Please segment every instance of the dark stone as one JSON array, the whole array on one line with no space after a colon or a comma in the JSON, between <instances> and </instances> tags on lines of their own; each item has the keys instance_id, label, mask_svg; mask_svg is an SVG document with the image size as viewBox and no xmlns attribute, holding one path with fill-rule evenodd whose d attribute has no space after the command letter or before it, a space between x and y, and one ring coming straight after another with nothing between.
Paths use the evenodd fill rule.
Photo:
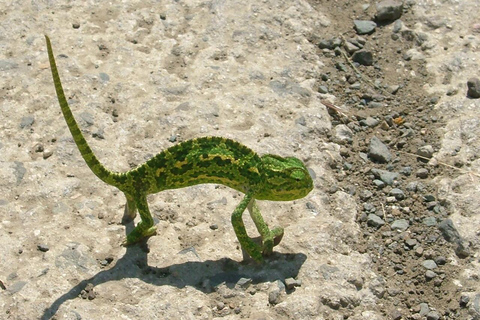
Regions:
<instances>
[{"instance_id":1,"label":"dark stone","mask_svg":"<svg viewBox=\"0 0 480 320\"><path fill-rule=\"evenodd\" d=\"M403 3L400 1L389 0L385 0L378 3L377 2L376 9L377 10L376 19L378 21L393 21L399 18L402 14L403 7Z\"/></svg>"},{"instance_id":2,"label":"dark stone","mask_svg":"<svg viewBox=\"0 0 480 320\"><path fill-rule=\"evenodd\" d=\"M456 229L453 224L453 221L450 219L446 219L444 220L438 224L438 227L446 241L453 243L457 243L461 241L461 238L459 233Z\"/></svg>"},{"instance_id":3,"label":"dark stone","mask_svg":"<svg viewBox=\"0 0 480 320\"><path fill-rule=\"evenodd\" d=\"M366 20L354 20L354 23L357 34L361 35L364 34L370 34L374 32L377 25L375 22Z\"/></svg>"},{"instance_id":4,"label":"dark stone","mask_svg":"<svg viewBox=\"0 0 480 320\"><path fill-rule=\"evenodd\" d=\"M353 61L366 66L371 66L373 63L373 56L372 52L365 50L362 49L357 51L353 54L352 59Z\"/></svg>"},{"instance_id":5,"label":"dark stone","mask_svg":"<svg viewBox=\"0 0 480 320\"><path fill-rule=\"evenodd\" d=\"M46 252L49 251L49 247L47 245L43 244L39 244L38 246L37 244L37 249L42 252Z\"/></svg>"},{"instance_id":6,"label":"dark stone","mask_svg":"<svg viewBox=\"0 0 480 320\"><path fill-rule=\"evenodd\" d=\"M480 98L480 79L476 78L472 78L467 81L468 92L467 90L467 95L472 98Z\"/></svg>"},{"instance_id":7,"label":"dark stone","mask_svg":"<svg viewBox=\"0 0 480 320\"><path fill-rule=\"evenodd\" d=\"M382 163L386 163L392 160L392 155L389 150L387 146L379 139L375 136L371 138L369 147L368 156L370 159L376 162Z\"/></svg>"}]
</instances>

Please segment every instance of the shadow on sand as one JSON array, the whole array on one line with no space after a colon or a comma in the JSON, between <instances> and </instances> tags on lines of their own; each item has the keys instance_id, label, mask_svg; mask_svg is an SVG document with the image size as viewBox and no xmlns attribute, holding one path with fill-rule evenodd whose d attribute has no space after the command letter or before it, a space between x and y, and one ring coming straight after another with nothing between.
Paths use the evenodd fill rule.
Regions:
<instances>
[{"instance_id":1,"label":"shadow on sand","mask_svg":"<svg viewBox=\"0 0 480 320\"><path fill-rule=\"evenodd\" d=\"M162 268L148 266L148 249L145 242L136 245L127 247L125 255L117 261L112 268L100 272L96 275L79 283L52 303L50 307L46 308L41 318L43 320L51 319L65 301L77 298L89 283L94 286L114 280L119 280L127 278L137 278L147 283L159 286L167 285L182 288L186 286L194 287L198 290L207 293L213 292L215 287L223 283L227 286L233 288L240 278L250 278L253 284L275 281L297 276L300 269L306 259L305 254L289 254L273 253L263 265L253 263L239 262L226 258L218 260L195 261L176 264ZM133 222L124 221L127 233L134 228Z\"/></svg>"}]
</instances>

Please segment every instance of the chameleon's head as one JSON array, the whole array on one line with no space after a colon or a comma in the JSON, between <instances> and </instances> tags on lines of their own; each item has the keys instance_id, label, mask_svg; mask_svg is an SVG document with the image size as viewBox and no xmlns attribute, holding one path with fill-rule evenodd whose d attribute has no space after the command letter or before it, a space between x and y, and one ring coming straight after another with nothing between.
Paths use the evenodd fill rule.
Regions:
<instances>
[{"instance_id":1,"label":"chameleon's head","mask_svg":"<svg viewBox=\"0 0 480 320\"><path fill-rule=\"evenodd\" d=\"M296 158L292 157L288 157L284 158L276 155L265 155L261 157L263 169L261 186L254 197L261 200L285 201L299 199L305 197L313 188L313 181L308 171L303 162Z\"/></svg>"}]
</instances>

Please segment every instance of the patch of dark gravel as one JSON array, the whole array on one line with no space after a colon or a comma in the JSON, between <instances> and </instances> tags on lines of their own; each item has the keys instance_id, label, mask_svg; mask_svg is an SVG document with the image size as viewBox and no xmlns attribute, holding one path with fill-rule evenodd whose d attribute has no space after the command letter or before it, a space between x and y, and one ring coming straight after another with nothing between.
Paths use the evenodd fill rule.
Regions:
<instances>
[{"instance_id":1,"label":"patch of dark gravel","mask_svg":"<svg viewBox=\"0 0 480 320\"><path fill-rule=\"evenodd\" d=\"M433 110L439 96L423 92L423 85L430 82L431 75L426 70L425 60L412 58L409 49L420 49L424 35L420 35L411 30L416 22L408 8L403 7L403 13L399 20L379 23L374 30L370 30L359 35L356 30L373 24L375 15L358 4L354 5L345 0L336 2L332 25L320 34L311 34L311 41L318 46L318 54L324 57L327 69L317 82L320 93L328 92L336 96L335 107L327 106L332 117L332 131L329 137L332 142L342 142L343 163L339 163L332 169L337 173L339 187L344 190L353 190L360 208L357 220L363 232L363 237L358 243L357 251L369 254L375 265L376 272L384 278L386 292L379 297L379 307L387 319L465 319L469 318L463 293L454 283L462 264L470 259L468 245L462 241L449 218L449 204L436 198L436 185L432 182L435 177L447 175L454 176L460 174L452 168L440 165L429 165L428 161L440 147L439 129L444 125L444 119ZM358 63L353 60L356 50L369 51L374 58L372 63ZM396 67L399 61L403 64L405 71L400 73ZM445 257L456 256L458 266ZM311 5L315 7L318 1L310 0ZM412 72L418 76L411 77Z\"/></svg>"}]
</instances>

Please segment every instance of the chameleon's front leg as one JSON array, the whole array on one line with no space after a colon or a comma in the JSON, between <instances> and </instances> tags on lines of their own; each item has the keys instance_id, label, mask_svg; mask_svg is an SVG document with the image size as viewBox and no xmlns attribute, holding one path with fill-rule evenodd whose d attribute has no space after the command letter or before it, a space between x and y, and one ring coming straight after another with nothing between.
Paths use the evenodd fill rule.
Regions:
<instances>
[{"instance_id":1,"label":"chameleon's front leg","mask_svg":"<svg viewBox=\"0 0 480 320\"><path fill-rule=\"evenodd\" d=\"M248 255L258 262L263 262L262 252L262 248L257 244L247 235L244 223L242 219L242 215L245 210L250 202L254 200L252 194L246 194L240 203L236 208L233 213L231 218L232 224L238 240L241 246L245 251Z\"/></svg>"},{"instance_id":2,"label":"chameleon's front leg","mask_svg":"<svg viewBox=\"0 0 480 320\"><path fill-rule=\"evenodd\" d=\"M138 195L132 200L127 197L127 210L131 209L133 202L140 215L141 220L133 230L128 234L126 239L123 243L124 246L132 244L137 242L144 238L156 234L156 227L153 226L154 222L150 212L148 206L146 195L142 195ZM133 212L133 218L135 215Z\"/></svg>"},{"instance_id":3,"label":"chameleon's front leg","mask_svg":"<svg viewBox=\"0 0 480 320\"><path fill-rule=\"evenodd\" d=\"M265 255L270 255L273 251L273 247L279 244L283 236L284 232L283 228L279 227L275 227L274 229L270 230L268 226L265 222L257 205L255 200L251 200L248 206L248 209L251 217L256 227L262 238L262 253Z\"/></svg>"}]
</instances>

